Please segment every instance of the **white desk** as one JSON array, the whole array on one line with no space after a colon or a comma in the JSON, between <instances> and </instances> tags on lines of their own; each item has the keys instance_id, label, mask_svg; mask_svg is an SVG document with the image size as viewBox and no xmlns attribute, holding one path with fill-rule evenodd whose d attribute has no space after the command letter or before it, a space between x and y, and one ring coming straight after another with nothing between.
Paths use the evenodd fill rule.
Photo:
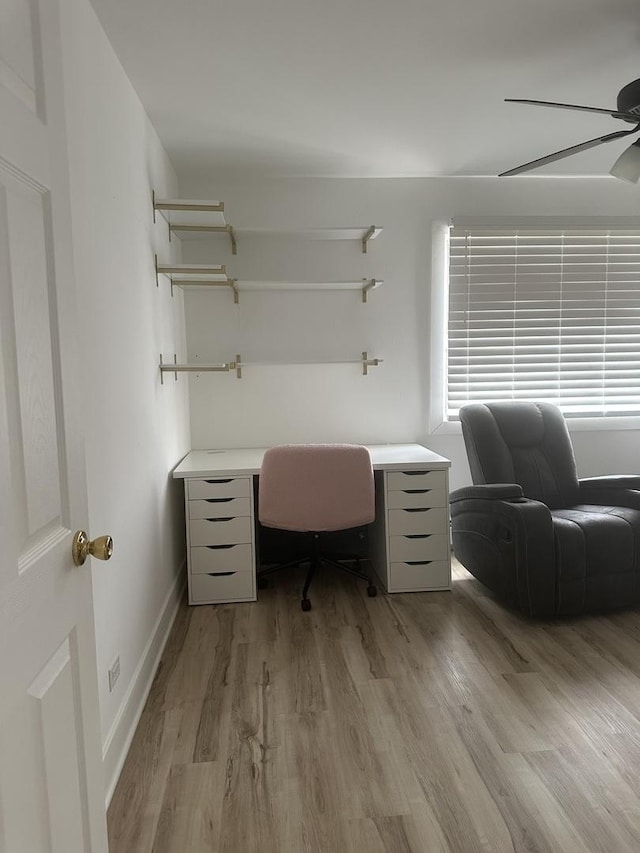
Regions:
<instances>
[{"instance_id":1,"label":"white desk","mask_svg":"<svg viewBox=\"0 0 640 853\"><path fill-rule=\"evenodd\" d=\"M252 601L256 599L256 540L253 478L259 473L265 448L219 450L195 450L189 453L173 471L173 478L184 479L187 528L187 555L190 604L220 603L232 601ZM369 445L376 479L376 519L372 526L370 555L377 580L387 592L423 591L449 589L451 577L449 539L448 478L450 461L420 445Z\"/></svg>"}]
</instances>

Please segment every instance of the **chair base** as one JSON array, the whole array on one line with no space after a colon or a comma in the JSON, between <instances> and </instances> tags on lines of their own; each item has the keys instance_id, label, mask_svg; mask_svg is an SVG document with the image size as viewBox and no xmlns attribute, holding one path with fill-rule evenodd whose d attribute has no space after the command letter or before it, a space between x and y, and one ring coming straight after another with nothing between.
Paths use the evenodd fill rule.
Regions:
<instances>
[{"instance_id":1,"label":"chair base","mask_svg":"<svg viewBox=\"0 0 640 853\"><path fill-rule=\"evenodd\" d=\"M313 534L313 550L311 554L259 570L257 574L258 588L265 588L267 583L267 576L284 569L299 566L309 562L309 566L301 596L301 609L308 612L311 608L311 603L307 595L310 586L317 569L324 564L338 569L368 582L367 593L369 597L375 597L377 593L377 588L373 583L369 575L359 569L360 557L354 557L356 568L345 564L334 559L320 551L320 534Z\"/></svg>"}]
</instances>

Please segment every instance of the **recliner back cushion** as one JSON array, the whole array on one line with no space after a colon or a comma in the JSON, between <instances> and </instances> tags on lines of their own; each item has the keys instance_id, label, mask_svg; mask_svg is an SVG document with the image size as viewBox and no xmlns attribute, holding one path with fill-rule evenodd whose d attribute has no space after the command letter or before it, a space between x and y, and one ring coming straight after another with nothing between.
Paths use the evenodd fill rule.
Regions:
<instances>
[{"instance_id":1,"label":"recliner back cushion","mask_svg":"<svg viewBox=\"0 0 640 853\"><path fill-rule=\"evenodd\" d=\"M573 449L565 421L559 409L551 404L510 401L501 403L473 404L460 409L460 418L472 476L474 484L501 483L517 483L522 486L525 496L543 502L553 509L569 506L578 500L579 487Z\"/></svg>"}]
</instances>

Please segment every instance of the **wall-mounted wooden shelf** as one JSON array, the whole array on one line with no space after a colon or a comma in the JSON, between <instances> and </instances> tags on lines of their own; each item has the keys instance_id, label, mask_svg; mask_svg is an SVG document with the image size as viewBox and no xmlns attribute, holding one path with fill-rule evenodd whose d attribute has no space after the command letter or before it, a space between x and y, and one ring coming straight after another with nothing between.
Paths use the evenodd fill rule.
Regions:
<instances>
[{"instance_id":1,"label":"wall-mounted wooden shelf","mask_svg":"<svg viewBox=\"0 0 640 853\"><path fill-rule=\"evenodd\" d=\"M235 228L226 222L224 214L224 203L216 200L170 199L156 198L154 192L152 198L154 223L156 219L156 212L160 212L168 224L170 240L173 233L184 234L198 232L204 235L214 233L225 233L229 236L233 255L237 254L237 235L257 235L291 237L331 241L350 240L359 242L363 253L367 252L369 242L379 236L383 229L376 225L338 228L282 229L260 228Z\"/></svg>"},{"instance_id":2,"label":"wall-mounted wooden shelf","mask_svg":"<svg viewBox=\"0 0 640 853\"><path fill-rule=\"evenodd\" d=\"M377 288L383 284L383 280L375 279L361 279L357 280L333 281L280 281L236 280L236 285L240 291L276 291L280 290L291 291L334 291L355 290L363 292L363 301L366 301L366 294L370 291Z\"/></svg>"},{"instance_id":3,"label":"wall-mounted wooden shelf","mask_svg":"<svg viewBox=\"0 0 640 853\"><path fill-rule=\"evenodd\" d=\"M242 369L241 356L237 354L233 361L218 363L202 363L200 364L178 363L175 353L173 362L164 362L162 354L160 354L159 361L161 384L164 384L164 374L168 372L173 373L176 381L178 372L189 372L193 373L214 372L225 372L236 371L236 378L242 378Z\"/></svg>"},{"instance_id":4,"label":"wall-mounted wooden shelf","mask_svg":"<svg viewBox=\"0 0 640 853\"><path fill-rule=\"evenodd\" d=\"M377 366L383 363L383 359L369 357L368 352L362 351L360 359L347 359L308 361L267 361L243 362L240 354L236 355L234 360L228 362L214 363L178 363L175 354L173 362L164 362L162 354L160 354L159 364L161 383L164 383L164 373L173 373L176 381L179 372L195 373L228 372L235 371L238 379L242 378L242 368L256 366L301 366L324 365L359 364L362 368L362 374L366 376L370 367Z\"/></svg>"},{"instance_id":5,"label":"wall-mounted wooden shelf","mask_svg":"<svg viewBox=\"0 0 640 853\"><path fill-rule=\"evenodd\" d=\"M234 294L234 302L238 303L238 294L235 281L227 276L225 265L164 264L158 264L157 254L155 259L156 271L156 282L158 286L158 277L163 274L171 281L171 292L173 296L173 286L188 287L225 287L231 289Z\"/></svg>"},{"instance_id":6,"label":"wall-mounted wooden shelf","mask_svg":"<svg viewBox=\"0 0 640 853\"><path fill-rule=\"evenodd\" d=\"M366 253L369 242L379 236L384 231L382 227L373 225L367 226L336 228L285 229L255 228L248 227L236 229L236 234L250 236L263 236L273 238L292 238L322 241L352 241L359 242L363 253Z\"/></svg>"},{"instance_id":7,"label":"wall-mounted wooden shelf","mask_svg":"<svg viewBox=\"0 0 640 853\"><path fill-rule=\"evenodd\" d=\"M168 223L169 240L174 233L200 232L205 233L227 233L231 242L232 253L237 255L237 245L233 227L226 223L224 213L224 202L182 199L157 199L153 192L153 217L156 222L156 212L160 212Z\"/></svg>"},{"instance_id":8,"label":"wall-mounted wooden shelf","mask_svg":"<svg viewBox=\"0 0 640 853\"><path fill-rule=\"evenodd\" d=\"M379 236L383 229L374 225L363 227L295 229L248 228L237 231L225 222L224 203L217 201L157 198L153 193L153 221L158 211L168 223L170 240L173 233L225 233L229 235L233 255L237 254L236 232L247 235L327 241L349 240L358 242L363 253L367 253L369 242ZM160 264L155 256L156 282L158 287L160 275L167 277L171 284L171 294L176 286L183 288L228 288L233 292L234 302L238 304L240 291L266 292L271 291L360 291L362 303L368 302L368 293L383 284L383 280L372 278L342 281L287 281L237 280L227 275L226 266L219 264ZM365 377L370 368L382 364L381 358L371 358L364 350L359 359L313 361L259 362L243 363L239 353L232 361L217 363L178 363L175 354L172 362L165 363L160 354L159 367L162 383L165 373L173 373L176 381L179 373L218 373L235 371L237 378L241 378L243 366L286 366L359 364Z\"/></svg>"},{"instance_id":9,"label":"wall-mounted wooden shelf","mask_svg":"<svg viewBox=\"0 0 640 853\"><path fill-rule=\"evenodd\" d=\"M349 281L308 282L290 281L261 281L241 280L229 278L225 275L218 279L212 280L204 277L201 281L194 280L190 277L184 279L176 278L171 284L188 288L195 286L208 286L213 287L226 286L233 290L235 303L239 303L239 292L295 291L309 292L316 291L360 291L363 304L368 301L368 293L382 285L384 280L372 279L364 279Z\"/></svg>"},{"instance_id":10,"label":"wall-mounted wooden shelf","mask_svg":"<svg viewBox=\"0 0 640 853\"><path fill-rule=\"evenodd\" d=\"M161 275L167 276L171 280L177 282L184 282L190 279L201 282L206 281L220 281L226 278L226 269L224 265L176 264L162 264L158 263L156 255L156 276Z\"/></svg>"}]
</instances>

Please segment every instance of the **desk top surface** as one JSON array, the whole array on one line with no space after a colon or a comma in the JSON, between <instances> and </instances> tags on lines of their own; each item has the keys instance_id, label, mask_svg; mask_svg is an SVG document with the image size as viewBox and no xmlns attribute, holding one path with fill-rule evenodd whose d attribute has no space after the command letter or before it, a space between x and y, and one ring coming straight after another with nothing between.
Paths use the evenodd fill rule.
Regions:
<instances>
[{"instance_id":1,"label":"desk top surface","mask_svg":"<svg viewBox=\"0 0 640 853\"><path fill-rule=\"evenodd\" d=\"M193 450L180 462L173 472L173 477L178 479L233 475L244 476L258 474L266 448L243 448L245 449ZM450 467L451 461L418 444L410 444L398 445L369 445L374 470L446 469Z\"/></svg>"}]
</instances>

